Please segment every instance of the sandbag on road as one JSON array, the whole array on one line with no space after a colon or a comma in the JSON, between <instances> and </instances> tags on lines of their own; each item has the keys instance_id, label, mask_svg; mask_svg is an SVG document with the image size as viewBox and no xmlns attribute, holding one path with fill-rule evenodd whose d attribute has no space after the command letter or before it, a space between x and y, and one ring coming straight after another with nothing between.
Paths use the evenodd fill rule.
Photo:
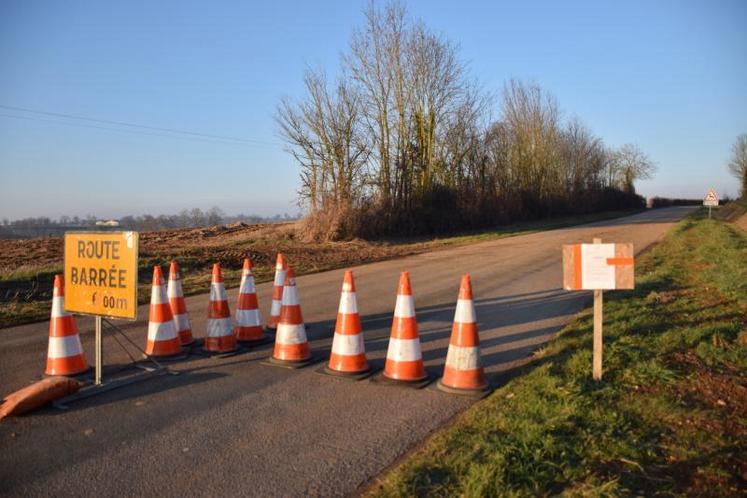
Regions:
<instances>
[{"instance_id":1,"label":"sandbag on road","mask_svg":"<svg viewBox=\"0 0 747 498\"><path fill-rule=\"evenodd\" d=\"M12 415L20 415L37 409L52 401L77 392L82 385L79 381L65 377L57 376L44 379L29 386L19 390L5 397L0 408L0 420Z\"/></svg>"}]
</instances>

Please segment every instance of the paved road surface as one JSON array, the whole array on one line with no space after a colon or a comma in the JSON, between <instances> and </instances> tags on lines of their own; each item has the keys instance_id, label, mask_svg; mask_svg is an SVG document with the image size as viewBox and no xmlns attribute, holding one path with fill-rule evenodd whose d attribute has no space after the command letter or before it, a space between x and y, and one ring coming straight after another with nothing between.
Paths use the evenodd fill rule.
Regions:
<instances>
[{"instance_id":1,"label":"paved road surface","mask_svg":"<svg viewBox=\"0 0 747 498\"><path fill-rule=\"evenodd\" d=\"M403 454L471 404L469 400L432 391L383 386L368 381L354 382L317 375L314 367L292 371L263 365L258 360L269 355L271 344L227 359L193 357L170 365L182 375L158 377L74 404L69 411L51 409L0 423L0 495L63 495L256 496L345 495L365 484ZM575 313L589 303L589 294L561 291L561 244L588 241L597 235L606 241L633 242L637 253L660 239L674 223L688 212L688 208L668 208L610 221L463 246L354 268L369 358L381 365L385 356L399 271L410 270L427 368L438 376L443 367L460 277L465 271L472 274L485 365L492 384L500 384L502 372L527 362L534 348L546 341ZM0 330L0 393L7 393L39 378L44 368L47 339L46 322ZM328 356L343 271L338 270L297 278L312 349L322 357ZM196 336L204 336L206 295L186 299ZM79 324L89 361L93 361L92 320L80 318ZM127 360L111 338L106 338L106 363L111 366ZM127 324L127 334L144 347L146 322ZM261 307L267 317L271 283L258 286ZM147 307L141 307L139 317L147 319ZM237 294L229 292L231 306Z\"/></svg>"}]
</instances>

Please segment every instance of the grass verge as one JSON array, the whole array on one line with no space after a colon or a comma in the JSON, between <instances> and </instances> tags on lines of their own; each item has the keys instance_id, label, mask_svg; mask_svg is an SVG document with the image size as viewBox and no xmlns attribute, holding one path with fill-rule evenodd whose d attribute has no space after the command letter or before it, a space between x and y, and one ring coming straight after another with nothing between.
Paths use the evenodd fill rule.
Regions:
<instances>
[{"instance_id":1,"label":"grass verge","mask_svg":"<svg viewBox=\"0 0 747 498\"><path fill-rule=\"evenodd\" d=\"M153 264L167 265L173 258L179 262L183 279L183 289L186 296L204 293L208 290L212 263L221 260L224 279L228 288L239 286L243 257L248 254L254 261L253 272L257 283L271 281L274 274L275 252L282 251L288 257L297 275L308 274L421 253L442 248L490 240L617 218L637 213L642 210L629 210L556 218L535 222L529 222L502 227L492 230L438 238L395 239L381 242L359 241L312 244L297 240L293 231L281 231L257 234L249 229L248 235L236 238L235 234L218 232L216 236L206 239L202 246L184 238L184 230L145 233L141 238L139 269L139 305L149 302ZM42 254L57 253L42 266L20 267L16 264L0 265L6 267L13 267L12 271L0 272L0 328L46 320L50 309L53 275L62 272L62 238L49 238Z\"/></svg>"},{"instance_id":2,"label":"grass verge","mask_svg":"<svg viewBox=\"0 0 747 498\"><path fill-rule=\"evenodd\" d=\"M537 355L535 360L500 388L457 418L453 425L438 433L373 485L367 493L376 496L568 496L669 495L734 496L745 492L747 473L747 235L727 223L704 219L702 211L678 224L662 243L638 259L636 290L605 295L605 349L603 382L591 381L592 310L583 312Z\"/></svg>"}]
</instances>

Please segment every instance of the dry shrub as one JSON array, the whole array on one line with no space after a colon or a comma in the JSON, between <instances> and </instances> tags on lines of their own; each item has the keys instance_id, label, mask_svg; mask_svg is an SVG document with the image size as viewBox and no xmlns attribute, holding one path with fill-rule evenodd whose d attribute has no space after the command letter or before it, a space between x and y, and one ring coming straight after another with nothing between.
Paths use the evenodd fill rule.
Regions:
<instances>
[{"instance_id":1,"label":"dry shrub","mask_svg":"<svg viewBox=\"0 0 747 498\"><path fill-rule=\"evenodd\" d=\"M311 212L303 221L300 227L299 233L301 240L308 242L319 242L343 240L348 240L357 236L361 231L361 215L360 211L352 207L346 206L329 206L324 209Z\"/></svg>"}]
</instances>

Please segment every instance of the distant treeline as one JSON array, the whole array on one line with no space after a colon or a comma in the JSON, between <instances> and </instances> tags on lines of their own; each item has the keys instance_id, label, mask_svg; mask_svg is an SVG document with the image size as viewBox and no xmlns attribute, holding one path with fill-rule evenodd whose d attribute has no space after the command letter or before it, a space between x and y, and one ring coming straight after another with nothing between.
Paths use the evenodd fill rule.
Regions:
<instances>
[{"instance_id":1,"label":"distant treeline","mask_svg":"<svg viewBox=\"0 0 747 498\"><path fill-rule=\"evenodd\" d=\"M702 199L692 199L670 198L654 197L648 200L649 207L653 208L657 208L675 206L689 206L702 205L703 201Z\"/></svg>"},{"instance_id":2,"label":"distant treeline","mask_svg":"<svg viewBox=\"0 0 747 498\"><path fill-rule=\"evenodd\" d=\"M85 218L62 216L56 220L46 217L32 217L15 220L3 219L0 225L0 238L27 238L43 236L60 235L66 231L81 230L112 230L121 229L141 231L147 231L182 228L192 228L231 224L241 222L249 224L283 222L298 219L287 214L265 217L258 215L226 215L220 208L214 207L204 211L198 208L183 210L177 214L171 215L159 215L155 216L148 214L135 216L129 215L116 220L119 224L115 226L100 226L96 222L105 221L88 214Z\"/></svg>"},{"instance_id":3,"label":"distant treeline","mask_svg":"<svg viewBox=\"0 0 747 498\"><path fill-rule=\"evenodd\" d=\"M177 214L153 216L147 214L139 216L126 216L119 219L120 226L129 229L141 231L146 231L181 228L191 228L230 224L242 222L249 224L282 222L297 219L298 217L292 217L287 213L270 217L240 214L236 215L227 215L219 208L213 207L206 211L196 208L189 210L183 210Z\"/></svg>"},{"instance_id":4,"label":"distant treeline","mask_svg":"<svg viewBox=\"0 0 747 498\"><path fill-rule=\"evenodd\" d=\"M310 212L305 225L310 238L371 237L384 234L430 233L475 228L532 218L644 206L645 200L635 193L634 181L651 176L654 166L642 151L632 144L612 149L577 119L563 119L555 98L537 85L510 79L497 100L471 78L455 44L411 17L400 2L381 9L371 3L363 26L354 32L348 50L342 55L339 76L331 82L323 71L307 69L304 80L306 92L300 100L283 99L277 109L277 121L288 148L300 167L302 185L299 196Z\"/></svg>"}]
</instances>

